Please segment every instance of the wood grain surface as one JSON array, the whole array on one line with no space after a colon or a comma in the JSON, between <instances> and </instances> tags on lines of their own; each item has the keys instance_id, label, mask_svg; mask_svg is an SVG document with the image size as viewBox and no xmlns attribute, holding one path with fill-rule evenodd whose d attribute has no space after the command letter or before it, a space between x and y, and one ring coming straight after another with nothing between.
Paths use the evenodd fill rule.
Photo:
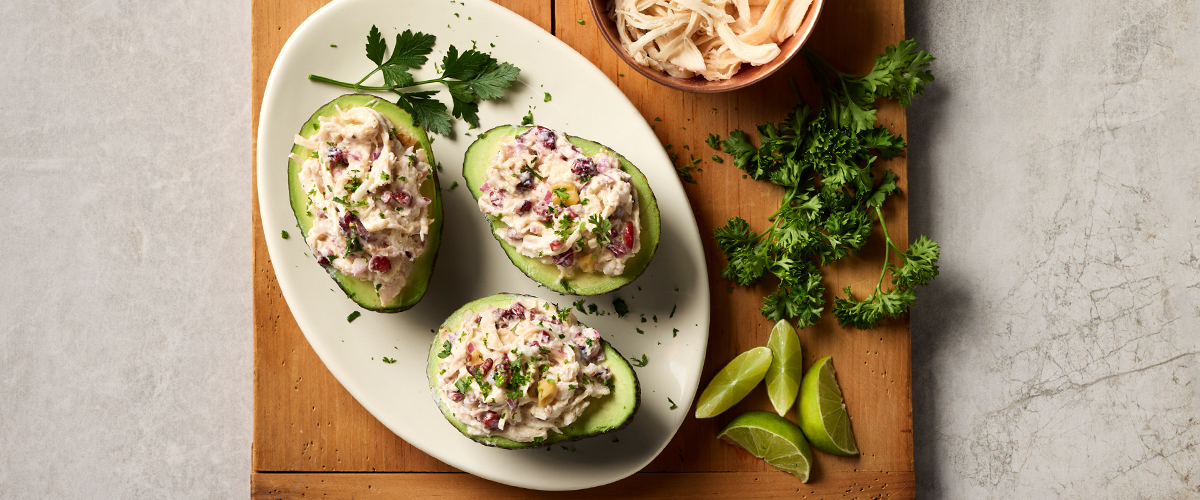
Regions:
<instances>
[{"instance_id":1,"label":"wood grain surface","mask_svg":"<svg viewBox=\"0 0 1200 500\"><path fill-rule=\"evenodd\" d=\"M486 493L501 498L548 496L498 485L459 472L402 441L362 408L327 370L300 332L280 292L265 245L255 186L253 239L254 419L252 494L253 498L394 496L455 497ZM644 471L618 483L586 492L586 497L765 497L791 493L818 498L911 498L914 494L912 435L910 338L907 318L864 331L840 328L829 313L822 322L799 332L806 366L821 357L832 354L862 456L847 458L815 453L814 475L806 485L714 437L722 426L746 410L771 408L762 386L735 407L714 419L687 418L671 443ZM796 104L788 82L795 79L806 102L820 102L802 61L798 59L764 82L732 93L690 94L663 87L637 74L616 56L598 33L585 0L496 0L559 37L602 70L654 126L659 139L686 160L689 152L708 159L714 152L704 144L705 135L782 119ZM720 165L706 160L686 191L700 227L710 277L712 321L702 386L737 353L766 343L772 323L757 311L775 283L733 288L720 275L725 261L709 234L731 216L740 215L759 231L767 226L766 217L776 210L783 190L771 184L747 179L727 161ZM903 0L843 0L826 3L808 46L843 71L861 72L870 68L873 56L904 36ZM290 34L323 0L252 0L253 128L255 132L263 93L274 59ZM847 285L869 290L878 276L882 257L882 238L878 230L863 253L825 269L827 299ZM895 241L908 241L906 196L898 195L884 205L888 226ZM895 133L906 134L904 111L888 102L878 111L880 122ZM904 155L882 164L899 174L899 187L907 188Z\"/></svg>"}]
</instances>

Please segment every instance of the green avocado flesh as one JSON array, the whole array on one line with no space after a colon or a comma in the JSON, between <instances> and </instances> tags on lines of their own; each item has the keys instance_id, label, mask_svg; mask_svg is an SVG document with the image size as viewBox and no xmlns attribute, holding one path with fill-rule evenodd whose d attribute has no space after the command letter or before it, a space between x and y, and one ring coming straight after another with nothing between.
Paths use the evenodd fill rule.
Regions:
<instances>
[{"instance_id":1,"label":"green avocado flesh","mask_svg":"<svg viewBox=\"0 0 1200 500\"><path fill-rule=\"evenodd\" d=\"M637 194L641 231L641 247L639 252L628 259L623 274L616 276L607 276L600 272L584 273L578 270L570 276L560 280L558 267L521 254L512 246L497 236L495 231L506 226L498 217L488 216L492 227L492 236L497 239L512 262L529 277L548 288L561 293L586 296L603 294L617 289L635 280L647 267L658 246L660 234L660 212L654 195L644 175L623 156L600 144L573 136L568 136L569 141L580 148L585 155L592 156L602 151L608 152L619 159L622 169L630 174L632 184ZM494 128L480 135L468 149L464 159L463 174L472 195L477 201L481 194L480 188L486 179L486 170L499 149L499 141L505 137L515 137L531 128L507 125Z\"/></svg>"},{"instance_id":2,"label":"green avocado flesh","mask_svg":"<svg viewBox=\"0 0 1200 500\"><path fill-rule=\"evenodd\" d=\"M436 354L442 350L436 334L428 356L427 375L433 398L445 418L466 437L485 445L511 449L530 448L568 441L574 441L618 430L629 424L640 405L640 386L632 367L624 357L606 341L601 340L606 358L600 364L608 368L613 374L614 390L608 395L593 400L576 421L562 429L561 435L551 431L547 438L538 442L520 442L497 436L475 436L467 433L467 426L456 418L442 399L444 395L438 388L438 366L441 360ZM473 301L461 307L445 320L441 326L454 330L459 329L466 314L471 311L479 311L493 307L506 308L523 296L501 293Z\"/></svg>"},{"instance_id":3,"label":"green avocado flesh","mask_svg":"<svg viewBox=\"0 0 1200 500\"><path fill-rule=\"evenodd\" d=\"M419 193L432 201L428 209L432 223L427 234L425 251L417 259L405 285L397 296L388 304L382 304L372 282L345 275L331 266L322 266L352 300L365 309L380 312L399 312L412 308L422 299L427 289L439 248L443 221L441 197L436 168L432 168L430 175L420 187ZM436 166L426 131L416 125L408 113L391 103L370 95L352 94L339 97L317 110L301 128L300 135L307 138L315 134L319 127L319 116L332 117L338 115L338 108L345 110L356 107L371 107L389 120L398 134L416 138L426 154L426 162ZM306 238L315 218L308 210L309 198L298 177L302 165L289 158L288 167L288 181L291 205L302 234ZM309 158L313 152L295 144L291 152L300 158Z\"/></svg>"}]
</instances>

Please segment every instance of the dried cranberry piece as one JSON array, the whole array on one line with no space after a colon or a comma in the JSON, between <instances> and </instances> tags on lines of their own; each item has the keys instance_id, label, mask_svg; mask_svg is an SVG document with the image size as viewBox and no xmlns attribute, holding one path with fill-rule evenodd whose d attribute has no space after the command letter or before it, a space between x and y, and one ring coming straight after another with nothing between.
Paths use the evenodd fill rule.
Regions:
<instances>
[{"instance_id":1,"label":"dried cranberry piece","mask_svg":"<svg viewBox=\"0 0 1200 500\"><path fill-rule=\"evenodd\" d=\"M532 172L526 170L521 172L518 178L519 181L516 186L516 191L519 193L532 189L534 180Z\"/></svg>"},{"instance_id":2,"label":"dried cranberry piece","mask_svg":"<svg viewBox=\"0 0 1200 500\"><path fill-rule=\"evenodd\" d=\"M371 258L368 265L370 270L384 273L389 272L392 266L390 261L386 256L378 255Z\"/></svg>"},{"instance_id":3,"label":"dried cranberry piece","mask_svg":"<svg viewBox=\"0 0 1200 500\"><path fill-rule=\"evenodd\" d=\"M529 212L533 206L532 202L528 200L524 200L521 205L517 207L516 212L517 215L523 215Z\"/></svg>"},{"instance_id":4,"label":"dried cranberry piece","mask_svg":"<svg viewBox=\"0 0 1200 500\"><path fill-rule=\"evenodd\" d=\"M344 212L339 221L339 226L343 232L349 234L351 230L352 225L360 237L365 237L368 233L360 219L354 214L350 212Z\"/></svg>"},{"instance_id":5,"label":"dried cranberry piece","mask_svg":"<svg viewBox=\"0 0 1200 500\"><path fill-rule=\"evenodd\" d=\"M483 376L487 374L492 368L494 363L492 359L488 358L478 365L476 365L469 370L470 371L477 376Z\"/></svg>"},{"instance_id":6,"label":"dried cranberry piece","mask_svg":"<svg viewBox=\"0 0 1200 500\"><path fill-rule=\"evenodd\" d=\"M594 176L597 172L595 163L593 159L586 157L580 157L582 158L577 158L572 162L571 169L572 173L581 178Z\"/></svg>"},{"instance_id":7,"label":"dried cranberry piece","mask_svg":"<svg viewBox=\"0 0 1200 500\"><path fill-rule=\"evenodd\" d=\"M560 240L556 240L550 244L550 247L551 251L556 251L560 249L564 244L564 242Z\"/></svg>"},{"instance_id":8,"label":"dried cranberry piece","mask_svg":"<svg viewBox=\"0 0 1200 500\"><path fill-rule=\"evenodd\" d=\"M617 257L621 257L625 255L629 252L629 247L625 246L622 239L621 234L622 231L618 228L614 227L610 232L609 236L610 240L609 244L605 247Z\"/></svg>"},{"instance_id":9,"label":"dried cranberry piece","mask_svg":"<svg viewBox=\"0 0 1200 500\"><path fill-rule=\"evenodd\" d=\"M557 255L553 258L553 261L556 265L564 267L570 267L574 265L575 261L575 254L573 250L569 250L561 254Z\"/></svg>"},{"instance_id":10,"label":"dried cranberry piece","mask_svg":"<svg viewBox=\"0 0 1200 500\"><path fill-rule=\"evenodd\" d=\"M330 265L330 259L326 256L319 256L317 260L317 263L321 265Z\"/></svg>"},{"instance_id":11,"label":"dried cranberry piece","mask_svg":"<svg viewBox=\"0 0 1200 500\"><path fill-rule=\"evenodd\" d=\"M623 229L622 235L622 242L627 248L632 249L634 242L634 227L632 222L626 222Z\"/></svg>"},{"instance_id":12,"label":"dried cranberry piece","mask_svg":"<svg viewBox=\"0 0 1200 500\"><path fill-rule=\"evenodd\" d=\"M347 164L346 155L346 151L334 146L330 146L327 151L326 157L331 164Z\"/></svg>"},{"instance_id":13,"label":"dried cranberry piece","mask_svg":"<svg viewBox=\"0 0 1200 500\"><path fill-rule=\"evenodd\" d=\"M490 430L497 430L498 428L499 415L495 412L491 411L486 411L481 420L485 427Z\"/></svg>"},{"instance_id":14,"label":"dried cranberry piece","mask_svg":"<svg viewBox=\"0 0 1200 500\"><path fill-rule=\"evenodd\" d=\"M413 198L409 193L402 191L399 192L385 191L381 196L380 200L384 203L402 206L411 206L413 202Z\"/></svg>"},{"instance_id":15,"label":"dried cranberry piece","mask_svg":"<svg viewBox=\"0 0 1200 500\"><path fill-rule=\"evenodd\" d=\"M377 149L373 151L371 155L371 159L374 160L378 159L381 153L381 149Z\"/></svg>"},{"instance_id":16,"label":"dried cranberry piece","mask_svg":"<svg viewBox=\"0 0 1200 500\"><path fill-rule=\"evenodd\" d=\"M519 303L515 303L511 308L496 311L497 321L505 323L506 326L511 320L523 319L526 311L523 305Z\"/></svg>"},{"instance_id":17,"label":"dried cranberry piece","mask_svg":"<svg viewBox=\"0 0 1200 500\"><path fill-rule=\"evenodd\" d=\"M456 391L449 391L448 396L450 400L456 402L462 402L465 396L463 393Z\"/></svg>"},{"instance_id":18,"label":"dried cranberry piece","mask_svg":"<svg viewBox=\"0 0 1200 500\"><path fill-rule=\"evenodd\" d=\"M555 149L557 136L552 130L542 126L535 126L520 136L519 138L524 140L526 135L533 134L536 143L547 149Z\"/></svg>"}]
</instances>

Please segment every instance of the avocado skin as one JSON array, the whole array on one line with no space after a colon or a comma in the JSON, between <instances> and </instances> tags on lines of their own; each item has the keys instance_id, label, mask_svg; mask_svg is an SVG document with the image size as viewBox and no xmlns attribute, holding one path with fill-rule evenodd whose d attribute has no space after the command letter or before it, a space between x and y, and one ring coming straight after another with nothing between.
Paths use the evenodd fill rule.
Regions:
<instances>
[{"instance_id":1,"label":"avocado skin","mask_svg":"<svg viewBox=\"0 0 1200 500\"><path fill-rule=\"evenodd\" d=\"M348 94L339 97L318 109L301 128L300 135L310 138L316 131L319 116L336 116L338 107L344 110L356 107L369 106L387 117L397 131L417 139L426 154L426 161L432 166L430 175L420 187L420 194L432 200L428 212L432 222L426 237L425 251L416 261L406 284L397 297L387 304L381 304L372 282L345 275L329 264L322 266L349 298L365 309L377 312L400 312L411 308L421 301L428 287L438 253L443 222L443 214L440 185L437 175L436 163L427 133L413 122L411 115L395 105L374 96L362 94ZM313 217L307 214L308 196L304 191L298 177L301 166L289 158L288 167L288 180L291 205L299 227L305 239L312 226ZM291 152L302 158L307 158L313 152L295 144Z\"/></svg>"},{"instance_id":2,"label":"avocado skin","mask_svg":"<svg viewBox=\"0 0 1200 500\"><path fill-rule=\"evenodd\" d=\"M640 406L641 399L640 384L632 367L624 357L605 340L601 339L606 358L602 365L613 371L616 390L598 400L593 400L578 419L570 425L562 428L563 434L552 433L542 442L520 442L497 436L474 436L468 433L466 425L457 419L444 402L437 383L439 359L436 354L443 348L438 343L439 336L435 333L428 356L427 375L432 397L442 414L460 433L478 443L488 446L509 449L526 449L579 440L618 431L629 425ZM449 316L441 325L455 330L461 323L464 315L468 312L493 306L506 307L522 297L532 297L538 300L542 299L528 295L500 293L473 301L461 307Z\"/></svg>"},{"instance_id":3,"label":"avocado skin","mask_svg":"<svg viewBox=\"0 0 1200 500\"><path fill-rule=\"evenodd\" d=\"M618 289L636 280L648 266L656 251L660 238L661 217L656 199L644 175L641 171L623 156L604 145L589 140L567 135L569 141L582 149L589 157L603 150L618 158L623 170L630 174L632 184L638 194L642 249L627 260L625 272L617 276L606 276L601 273L587 273L577 272L568 278L558 279L559 272L557 267L520 254L513 247L496 235L495 230L506 226L498 217L486 216L491 224L491 234L498 241L513 264L533 280L544 286L560 293L585 296L601 295ZM486 170L498 150L498 140L503 137L515 137L533 127L527 126L502 125L491 129L480 135L468 149L464 158L463 175L473 197L478 201Z\"/></svg>"}]
</instances>

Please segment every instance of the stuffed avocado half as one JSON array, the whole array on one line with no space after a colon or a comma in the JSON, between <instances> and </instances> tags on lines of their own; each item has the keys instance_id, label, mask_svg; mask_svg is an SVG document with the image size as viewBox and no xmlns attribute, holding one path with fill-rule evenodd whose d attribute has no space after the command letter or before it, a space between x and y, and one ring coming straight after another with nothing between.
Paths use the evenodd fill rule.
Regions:
<instances>
[{"instance_id":1,"label":"stuffed avocado half","mask_svg":"<svg viewBox=\"0 0 1200 500\"><path fill-rule=\"evenodd\" d=\"M594 330L578 324L569 308L561 311L554 305L537 297L501 293L467 303L445 319L432 343L428 357L427 375L433 399L446 419L465 436L481 444L510 449L529 448L590 437L618 430L629 424L640 405L640 386L630 363Z\"/></svg>"},{"instance_id":2,"label":"stuffed avocado half","mask_svg":"<svg viewBox=\"0 0 1200 500\"><path fill-rule=\"evenodd\" d=\"M393 104L370 95L354 94L340 96L317 110L301 128L289 158L288 177L290 203L300 229L314 256L349 298L365 309L380 312L400 312L415 306L426 292L440 245L443 217L439 183L429 139L408 113Z\"/></svg>"},{"instance_id":3,"label":"stuffed avocado half","mask_svg":"<svg viewBox=\"0 0 1200 500\"><path fill-rule=\"evenodd\" d=\"M504 125L480 134L464 157L463 174L470 192L491 223L491 231L511 261L530 278L557 292L576 295L598 295L615 290L635 280L648 266L658 246L660 235L660 212L653 192L641 171L620 154L596 142L551 131L545 127ZM495 164L490 183L507 182L513 185L500 188L489 183L489 168ZM511 227L505 221L521 220L522 228ZM530 146L512 146L523 141Z\"/></svg>"}]
</instances>

